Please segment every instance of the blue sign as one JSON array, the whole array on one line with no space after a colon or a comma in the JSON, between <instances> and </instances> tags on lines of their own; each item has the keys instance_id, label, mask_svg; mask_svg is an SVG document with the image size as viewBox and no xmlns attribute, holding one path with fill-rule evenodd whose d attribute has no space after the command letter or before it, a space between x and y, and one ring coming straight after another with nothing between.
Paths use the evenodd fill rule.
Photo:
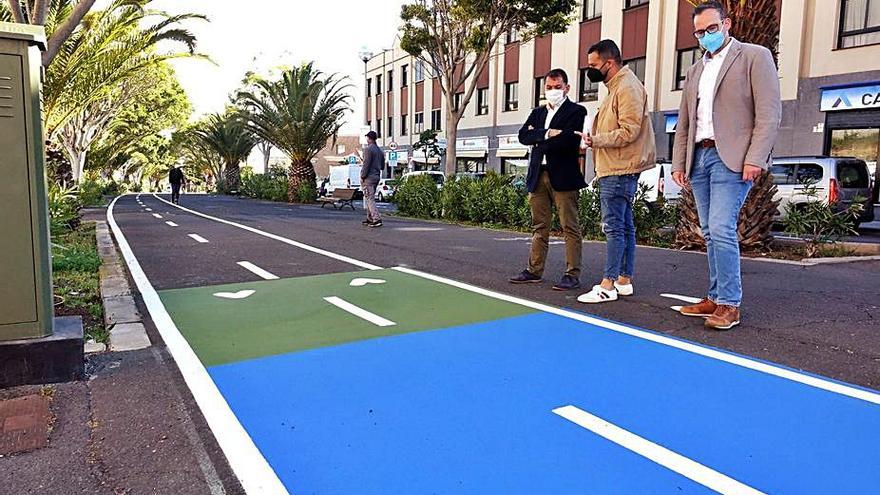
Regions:
<instances>
[{"instance_id":1,"label":"blue sign","mask_svg":"<svg viewBox=\"0 0 880 495\"><path fill-rule=\"evenodd\" d=\"M665 132L668 134L674 134L676 131L676 127L678 123L678 114L668 114L664 117L666 118L665 125Z\"/></svg>"},{"instance_id":2,"label":"blue sign","mask_svg":"<svg viewBox=\"0 0 880 495\"><path fill-rule=\"evenodd\" d=\"M389 153L389 161L391 162L395 162L395 164L398 160L398 154L396 151L392 151L390 152Z\"/></svg>"},{"instance_id":3,"label":"blue sign","mask_svg":"<svg viewBox=\"0 0 880 495\"><path fill-rule=\"evenodd\" d=\"M823 89L822 94L820 111L839 111L859 109L880 108L880 83L860 86Z\"/></svg>"},{"instance_id":4,"label":"blue sign","mask_svg":"<svg viewBox=\"0 0 880 495\"><path fill-rule=\"evenodd\" d=\"M348 157L348 164L353 165L357 164L357 160L356 156L352 155Z\"/></svg>"}]
</instances>

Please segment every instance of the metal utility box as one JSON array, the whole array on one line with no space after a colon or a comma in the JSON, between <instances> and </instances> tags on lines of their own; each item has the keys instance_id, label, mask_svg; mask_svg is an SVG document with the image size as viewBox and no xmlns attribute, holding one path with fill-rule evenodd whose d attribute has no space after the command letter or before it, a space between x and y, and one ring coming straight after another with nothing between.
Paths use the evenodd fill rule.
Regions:
<instances>
[{"instance_id":1,"label":"metal utility box","mask_svg":"<svg viewBox=\"0 0 880 495\"><path fill-rule=\"evenodd\" d=\"M0 341L6 341L44 337L53 334L53 305L44 147L41 110L41 54L45 47L45 35L42 27L0 22Z\"/></svg>"}]
</instances>

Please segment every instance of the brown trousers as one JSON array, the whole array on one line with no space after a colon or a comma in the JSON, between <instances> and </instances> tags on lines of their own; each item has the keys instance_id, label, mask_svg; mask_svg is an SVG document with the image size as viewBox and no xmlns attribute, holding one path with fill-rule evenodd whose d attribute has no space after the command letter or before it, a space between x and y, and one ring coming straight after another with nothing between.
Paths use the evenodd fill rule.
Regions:
<instances>
[{"instance_id":1,"label":"brown trousers","mask_svg":"<svg viewBox=\"0 0 880 495\"><path fill-rule=\"evenodd\" d=\"M543 276L549 245L549 238L552 221L552 208L555 203L564 235L566 250L566 274L578 278L581 270L582 254L582 230L579 224L578 204L579 190L562 192L553 190L548 172L542 172L535 191L529 194L529 202L532 219L532 237L528 270L532 275Z\"/></svg>"}]
</instances>

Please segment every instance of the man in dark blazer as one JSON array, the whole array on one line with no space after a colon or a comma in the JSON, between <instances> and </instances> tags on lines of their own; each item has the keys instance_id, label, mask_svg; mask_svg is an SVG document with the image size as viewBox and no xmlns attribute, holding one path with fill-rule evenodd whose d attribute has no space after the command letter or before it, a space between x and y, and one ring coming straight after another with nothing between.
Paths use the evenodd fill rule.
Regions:
<instances>
[{"instance_id":1,"label":"man in dark blazer","mask_svg":"<svg viewBox=\"0 0 880 495\"><path fill-rule=\"evenodd\" d=\"M552 206L556 206L563 230L566 247L566 271L560 282L553 286L554 290L570 290L579 288L582 253L582 231L579 224L578 207L579 190L587 187L579 163L581 137L576 133L582 131L587 112L585 108L569 100L567 96L570 90L567 73L560 69L553 69L544 77L547 105L534 109L519 132L519 141L524 145L531 146L530 162L526 180L532 219L532 229L533 233L528 268L518 275L510 279L511 284L541 283L547 255L552 217Z\"/></svg>"}]
</instances>

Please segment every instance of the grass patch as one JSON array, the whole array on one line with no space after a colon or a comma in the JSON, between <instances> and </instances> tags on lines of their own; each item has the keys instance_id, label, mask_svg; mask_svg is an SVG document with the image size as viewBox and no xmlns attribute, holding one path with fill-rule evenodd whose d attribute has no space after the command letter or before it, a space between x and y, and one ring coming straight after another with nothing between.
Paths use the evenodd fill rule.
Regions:
<instances>
[{"instance_id":1,"label":"grass patch","mask_svg":"<svg viewBox=\"0 0 880 495\"><path fill-rule=\"evenodd\" d=\"M97 251L94 224L84 224L75 229L64 231L53 235L53 279L56 301L55 312L56 316L69 316L76 315L82 317L86 339L93 339L98 342L107 343L109 339L109 332L104 325L103 305L100 293L100 279L98 270L102 262Z\"/></svg>"}]
</instances>

